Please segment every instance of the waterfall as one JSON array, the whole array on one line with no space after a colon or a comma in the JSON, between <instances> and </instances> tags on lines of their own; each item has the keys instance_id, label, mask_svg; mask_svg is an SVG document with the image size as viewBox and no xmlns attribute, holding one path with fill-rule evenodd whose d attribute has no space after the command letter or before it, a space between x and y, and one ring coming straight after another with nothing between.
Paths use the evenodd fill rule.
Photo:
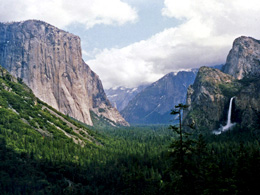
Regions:
<instances>
[{"instance_id":1,"label":"waterfall","mask_svg":"<svg viewBox=\"0 0 260 195\"><path fill-rule=\"evenodd\" d=\"M212 132L217 135L222 133L223 132L228 130L235 125L235 123L231 123L232 109L232 105L233 99L236 97L232 97L230 100L228 113L227 122L227 123L224 127L222 126L217 130Z\"/></svg>"},{"instance_id":2,"label":"waterfall","mask_svg":"<svg viewBox=\"0 0 260 195\"><path fill-rule=\"evenodd\" d=\"M222 126L222 131L225 131L231 128L234 124L231 123L232 108L232 103L234 98L233 96L230 100L229 108L228 113L227 123L223 128Z\"/></svg>"}]
</instances>

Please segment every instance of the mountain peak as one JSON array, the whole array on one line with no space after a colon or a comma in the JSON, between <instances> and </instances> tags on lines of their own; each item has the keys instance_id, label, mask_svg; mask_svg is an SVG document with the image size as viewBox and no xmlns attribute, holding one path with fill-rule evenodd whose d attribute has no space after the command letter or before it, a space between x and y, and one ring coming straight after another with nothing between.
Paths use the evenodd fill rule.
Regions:
<instances>
[{"instance_id":1,"label":"mountain peak","mask_svg":"<svg viewBox=\"0 0 260 195\"><path fill-rule=\"evenodd\" d=\"M233 46L231 50L228 55L226 63L222 68L223 72L224 72L233 76L237 79L241 79L246 76L256 75L256 76L260 74L260 41L255 39L251 37L242 36L234 40Z\"/></svg>"}]
</instances>

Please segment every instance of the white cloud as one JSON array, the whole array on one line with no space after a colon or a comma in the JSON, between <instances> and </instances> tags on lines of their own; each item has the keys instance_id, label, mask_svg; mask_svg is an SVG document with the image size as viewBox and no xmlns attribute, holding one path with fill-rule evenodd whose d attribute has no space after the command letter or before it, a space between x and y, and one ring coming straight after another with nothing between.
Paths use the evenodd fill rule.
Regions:
<instances>
[{"instance_id":1,"label":"white cloud","mask_svg":"<svg viewBox=\"0 0 260 195\"><path fill-rule=\"evenodd\" d=\"M256 0L207 0L184 0L180 1L174 0L164 0L165 6L161 13L166 16L180 19L184 19L187 22L194 20L200 21L200 23L206 25L214 31L210 34L215 35L232 34L244 32L249 33L254 33L258 32L259 26L259 20L257 16L260 10L260 1Z\"/></svg>"},{"instance_id":2,"label":"white cloud","mask_svg":"<svg viewBox=\"0 0 260 195\"><path fill-rule=\"evenodd\" d=\"M30 19L37 19L45 21L54 25L58 27L63 28L73 23L80 23L84 25L88 28L90 28L97 24L117 25L121 25L127 22L135 22L138 18L136 10L130 6L126 3L119 0L75 0L71 1L63 0L8 0L0 0L0 21L4 22L13 21L18 21Z\"/></svg>"},{"instance_id":3,"label":"white cloud","mask_svg":"<svg viewBox=\"0 0 260 195\"><path fill-rule=\"evenodd\" d=\"M120 49L106 49L96 55L94 59L87 62L100 76L105 87L109 87L121 85L130 86L135 86L143 82L149 82L154 81L170 71L198 67L204 65L212 65L224 63L229 50L231 49L232 43L235 38L242 35L251 36L256 38L260 38L260 23L259 19L260 7L260 1L256 0L181 0L164 0L165 6L161 13L165 16L180 19L183 23L176 27L167 29L155 35L149 39L128 46Z\"/></svg>"}]
</instances>

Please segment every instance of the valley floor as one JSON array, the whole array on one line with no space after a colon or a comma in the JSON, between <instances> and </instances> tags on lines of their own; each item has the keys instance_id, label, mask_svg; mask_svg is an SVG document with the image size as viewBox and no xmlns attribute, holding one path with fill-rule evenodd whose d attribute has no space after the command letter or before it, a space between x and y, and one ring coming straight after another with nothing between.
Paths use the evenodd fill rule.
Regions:
<instances>
[{"instance_id":1,"label":"valley floor","mask_svg":"<svg viewBox=\"0 0 260 195\"><path fill-rule=\"evenodd\" d=\"M72 140L67 142L59 142L59 140L45 139L41 136L33 138L29 136L24 139L19 139L25 132L12 132L1 125L0 164L1 171L0 180L0 187L2 194L29 194L33 193L56 194L153 194L190 194L191 190L193 194L252 194L253 190L258 189L258 182L260 178L260 162L259 145L260 131L255 130L251 132L236 129L218 136L212 135L206 135L202 137L193 136L192 140L196 141L191 145L190 151L186 151L183 163L183 173L179 169L172 151L174 143L177 139L176 135L166 126L133 127L118 129L105 129L95 132L99 137L102 146L91 145L83 147L75 144ZM10 145L12 139L17 145Z\"/></svg>"}]
</instances>

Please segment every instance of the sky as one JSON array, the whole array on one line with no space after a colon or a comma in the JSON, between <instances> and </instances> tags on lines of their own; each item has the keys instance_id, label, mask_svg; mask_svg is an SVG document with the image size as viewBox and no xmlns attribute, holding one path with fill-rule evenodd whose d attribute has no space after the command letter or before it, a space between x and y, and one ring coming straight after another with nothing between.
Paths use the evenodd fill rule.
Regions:
<instances>
[{"instance_id":1,"label":"sky","mask_svg":"<svg viewBox=\"0 0 260 195\"><path fill-rule=\"evenodd\" d=\"M38 19L79 36L81 40L83 59L99 76L105 88L121 86L130 87L135 87L139 85L154 82L166 74L172 72L205 66L224 64L229 51L235 38L242 36L250 36L260 40L260 0L254 0L133 0L43 0L0 0L0 22L21 21L29 19Z\"/></svg>"}]
</instances>

